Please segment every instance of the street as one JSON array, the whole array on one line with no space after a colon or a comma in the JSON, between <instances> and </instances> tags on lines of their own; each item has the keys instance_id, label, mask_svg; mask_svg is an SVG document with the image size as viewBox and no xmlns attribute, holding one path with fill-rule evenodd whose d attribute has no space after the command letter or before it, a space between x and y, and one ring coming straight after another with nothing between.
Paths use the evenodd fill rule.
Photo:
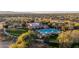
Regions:
<instances>
[{"instance_id":1,"label":"street","mask_svg":"<svg viewBox=\"0 0 79 59\"><path fill-rule=\"evenodd\" d=\"M8 41L0 41L0 48L8 48L10 44Z\"/></svg>"}]
</instances>

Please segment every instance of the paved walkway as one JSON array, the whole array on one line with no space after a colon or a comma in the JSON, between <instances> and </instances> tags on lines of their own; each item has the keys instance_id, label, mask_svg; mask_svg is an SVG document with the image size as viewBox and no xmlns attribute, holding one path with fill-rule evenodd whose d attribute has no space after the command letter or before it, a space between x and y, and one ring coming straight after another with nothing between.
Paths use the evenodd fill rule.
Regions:
<instances>
[{"instance_id":1,"label":"paved walkway","mask_svg":"<svg viewBox=\"0 0 79 59\"><path fill-rule=\"evenodd\" d=\"M0 48L9 48L10 43L7 41L0 41Z\"/></svg>"}]
</instances>

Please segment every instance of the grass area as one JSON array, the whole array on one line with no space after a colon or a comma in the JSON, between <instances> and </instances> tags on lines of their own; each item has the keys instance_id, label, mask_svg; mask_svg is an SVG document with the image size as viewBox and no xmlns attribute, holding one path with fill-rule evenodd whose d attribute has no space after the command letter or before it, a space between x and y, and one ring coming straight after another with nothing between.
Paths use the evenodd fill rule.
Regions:
<instances>
[{"instance_id":1,"label":"grass area","mask_svg":"<svg viewBox=\"0 0 79 59\"><path fill-rule=\"evenodd\" d=\"M72 46L72 48L79 48L79 43L73 43Z\"/></svg>"},{"instance_id":2,"label":"grass area","mask_svg":"<svg viewBox=\"0 0 79 59\"><path fill-rule=\"evenodd\" d=\"M75 26L79 26L79 23L75 23Z\"/></svg>"},{"instance_id":3,"label":"grass area","mask_svg":"<svg viewBox=\"0 0 79 59\"><path fill-rule=\"evenodd\" d=\"M25 29L11 29L7 30L7 32L14 36L19 36L21 34L26 32L27 31L29 30L27 29L23 28Z\"/></svg>"},{"instance_id":4,"label":"grass area","mask_svg":"<svg viewBox=\"0 0 79 59\"><path fill-rule=\"evenodd\" d=\"M48 39L51 40L56 40L58 36L59 35L51 35L53 36L49 36Z\"/></svg>"},{"instance_id":5,"label":"grass area","mask_svg":"<svg viewBox=\"0 0 79 59\"><path fill-rule=\"evenodd\" d=\"M51 42L54 41L56 41L58 36L59 35L53 35L48 37L48 41L50 41L48 44L50 49L51 48L58 48L59 46L59 44L55 42Z\"/></svg>"},{"instance_id":6,"label":"grass area","mask_svg":"<svg viewBox=\"0 0 79 59\"><path fill-rule=\"evenodd\" d=\"M49 48L59 48L59 44L57 43L50 43L49 46Z\"/></svg>"}]
</instances>

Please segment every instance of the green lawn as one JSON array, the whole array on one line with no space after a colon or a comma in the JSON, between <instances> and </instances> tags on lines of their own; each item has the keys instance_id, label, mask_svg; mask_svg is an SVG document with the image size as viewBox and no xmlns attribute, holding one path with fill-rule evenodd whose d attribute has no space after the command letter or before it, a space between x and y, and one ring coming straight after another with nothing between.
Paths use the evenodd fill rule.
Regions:
<instances>
[{"instance_id":1,"label":"green lawn","mask_svg":"<svg viewBox=\"0 0 79 59\"><path fill-rule=\"evenodd\" d=\"M56 41L58 36L59 35L51 35L53 36L49 36L48 39L50 42L52 41ZM52 42L52 43L49 44L49 47L52 48L58 48L59 46L59 44L57 43Z\"/></svg>"},{"instance_id":2,"label":"green lawn","mask_svg":"<svg viewBox=\"0 0 79 59\"><path fill-rule=\"evenodd\" d=\"M48 39L51 40L56 40L58 36L59 35L51 35L53 36L49 36Z\"/></svg>"},{"instance_id":3,"label":"green lawn","mask_svg":"<svg viewBox=\"0 0 79 59\"><path fill-rule=\"evenodd\" d=\"M14 36L19 36L21 34L26 32L27 31L29 30L27 29L11 29L7 30L7 32Z\"/></svg>"}]
</instances>

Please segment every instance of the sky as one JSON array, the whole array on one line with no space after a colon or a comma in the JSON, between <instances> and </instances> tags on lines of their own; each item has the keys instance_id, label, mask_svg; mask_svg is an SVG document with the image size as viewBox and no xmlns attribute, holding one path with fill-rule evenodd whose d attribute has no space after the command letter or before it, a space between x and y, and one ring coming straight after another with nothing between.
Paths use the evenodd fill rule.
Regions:
<instances>
[{"instance_id":1,"label":"sky","mask_svg":"<svg viewBox=\"0 0 79 59\"><path fill-rule=\"evenodd\" d=\"M79 11L79 6L78 8L79 4L79 1L77 0L0 0L0 11L15 11L19 12L20 10L21 12L28 11Z\"/></svg>"}]
</instances>

